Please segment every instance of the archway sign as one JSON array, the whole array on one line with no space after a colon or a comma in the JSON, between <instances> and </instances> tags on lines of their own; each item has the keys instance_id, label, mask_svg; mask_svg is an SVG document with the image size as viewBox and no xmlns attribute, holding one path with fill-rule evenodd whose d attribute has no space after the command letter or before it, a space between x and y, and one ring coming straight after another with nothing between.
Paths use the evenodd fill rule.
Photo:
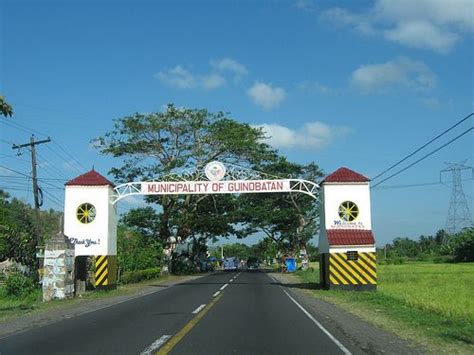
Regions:
<instances>
[{"instance_id":1,"label":"archway sign","mask_svg":"<svg viewBox=\"0 0 474 355\"><path fill-rule=\"evenodd\" d=\"M107 287L116 283L116 253L117 216L116 203L126 197L136 195L220 194L237 193L303 193L320 200L321 212L319 249L321 254L321 283L328 288L355 289L375 289L376 282L375 263L375 243L371 229L369 179L347 168L342 168L325 178L321 184L321 190L317 183L300 179L280 178L234 165L225 165L214 160L200 170L186 171L164 177L161 181L130 182L116 186L100 174L93 170L67 182L65 190L64 233L74 245L76 259L80 256L95 257L95 283L97 287Z\"/></svg>"},{"instance_id":2,"label":"archway sign","mask_svg":"<svg viewBox=\"0 0 474 355\"><path fill-rule=\"evenodd\" d=\"M315 183L310 181L299 179L282 179L270 175L234 165L230 165L226 166L220 162L214 161L207 164L203 171L195 171L191 172L185 171L180 174L173 174L165 177L163 181L155 182L133 182L120 185L115 188L114 204L123 198L132 195L164 195L197 194L262 193L291 192L299 192L304 193L316 199L319 186Z\"/></svg>"}]
</instances>

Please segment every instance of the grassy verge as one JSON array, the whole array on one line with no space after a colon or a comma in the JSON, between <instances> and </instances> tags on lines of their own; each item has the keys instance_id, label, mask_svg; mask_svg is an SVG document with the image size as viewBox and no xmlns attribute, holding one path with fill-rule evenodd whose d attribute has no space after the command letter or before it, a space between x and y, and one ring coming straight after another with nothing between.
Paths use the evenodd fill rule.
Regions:
<instances>
[{"instance_id":1,"label":"grassy verge","mask_svg":"<svg viewBox=\"0 0 474 355\"><path fill-rule=\"evenodd\" d=\"M308 292L315 296L336 304L383 328L393 331L403 337L420 343L432 353L474 353L474 264L437 264L417 262L400 265L378 265L378 292L353 292L331 291L313 289ZM315 264L312 271L298 271L296 275L305 283L319 283L319 270Z\"/></svg>"},{"instance_id":2,"label":"grassy verge","mask_svg":"<svg viewBox=\"0 0 474 355\"><path fill-rule=\"evenodd\" d=\"M0 287L0 322L27 314L37 312L43 312L49 310L68 307L97 299L121 296L137 293L144 288L151 285L161 284L167 281L172 281L184 278L186 276L164 275L158 279L148 280L137 283L123 285L119 285L116 289L110 290L92 291L88 291L73 299L65 300L56 300L49 302L42 302L42 294L39 288L30 294L22 297L17 297L7 296L4 287Z\"/></svg>"}]
</instances>

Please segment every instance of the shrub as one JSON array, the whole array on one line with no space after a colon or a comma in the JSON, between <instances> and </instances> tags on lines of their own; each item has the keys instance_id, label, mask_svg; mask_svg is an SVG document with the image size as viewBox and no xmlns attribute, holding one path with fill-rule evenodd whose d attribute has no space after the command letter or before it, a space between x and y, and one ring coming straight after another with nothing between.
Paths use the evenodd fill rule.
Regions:
<instances>
[{"instance_id":1,"label":"shrub","mask_svg":"<svg viewBox=\"0 0 474 355\"><path fill-rule=\"evenodd\" d=\"M11 273L7 278L5 282L5 286L7 294L8 295L19 297L25 296L31 293L35 289L34 284L32 279L20 273Z\"/></svg>"},{"instance_id":2,"label":"shrub","mask_svg":"<svg viewBox=\"0 0 474 355\"><path fill-rule=\"evenodd\" d=\"M447 244L443 245L442 249L442 253L446 255L450 255L454 257L454 261L459 262L470 262L474 261L474 228L467 228L452 236Z\"/></svg>"},{"instance_id":3,"label":"shrub","mask_svg":"<svg viewBox=\"0 0 474 355\"><path fill-rule=\"evenodd\" d=\"M453 258L450 256L438 256L433 258L433 263L437 264L442 263L448 263L453 262Z\"/></svg>"},{"instance_id":4,"label":"shrub","mask_svg":"<svg viewBox=\"0 0 474 355\"><path fill-rule=\"evenodd\" d=\"M152 279L159 278L161 269L159 268L151 268L149 269L132 271L126 272L122 275L120 279L120 283L125 284L133 283L137 283L144 280L148 280Z\"/></svg>"},{"instance_id":5,"label":"shrub","mask_svg":"<svg viewBox=\"0 0 474 355\"><path fill-rule=\"evenodd\" d=\"M392 257L387 259L386 262L389 266L391 264L394 265L400 265L405 263L405 259L401 257Z\"/></svg>"},{"instance_id":6,"label":"shrub","mask_svg":"<svg viewBox=\"0 0 474 355\"><path fill-rule=\"evenodd\" d=\"M474 228L470 228L465 230L458 234L454 242L454 252L455 260L457 261L474 262Z\"/></svg>"},{"instance_id":7,"label":"shrub","mask_svg":"<svg viewBox=\"0 0 474 355\"><path fill-rule=\"evenodd\" d=\"M136 231L120 226L118 232L117 246L118 250L118 264L121 270L128 271L142 270L159 267L163 257L163 249L161 244L157 241L145 237Z\"/></svg>"}]
</instances>

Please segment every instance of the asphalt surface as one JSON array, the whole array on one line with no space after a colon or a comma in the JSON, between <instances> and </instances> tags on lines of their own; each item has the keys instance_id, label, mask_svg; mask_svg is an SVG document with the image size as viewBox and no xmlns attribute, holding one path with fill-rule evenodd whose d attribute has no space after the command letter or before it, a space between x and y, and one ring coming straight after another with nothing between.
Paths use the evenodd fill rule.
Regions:
<instances>
[{"instance_id":1,"label":"asphalt surface","mask_svg":"<svg viewBox=\"0 0 474 355\"><path fill-rule=\"evenodd\" d=\"M0 339L0 354L134 354L163 352L167 351L171 354L326 354L361 353L361 349L356 347L349 337L335 327L327 326L304 302L270 275L262 271L238 272L217 272L198 279L164 288L157 292L51 324L17 333Z\"/></svg>"}]
</instances>

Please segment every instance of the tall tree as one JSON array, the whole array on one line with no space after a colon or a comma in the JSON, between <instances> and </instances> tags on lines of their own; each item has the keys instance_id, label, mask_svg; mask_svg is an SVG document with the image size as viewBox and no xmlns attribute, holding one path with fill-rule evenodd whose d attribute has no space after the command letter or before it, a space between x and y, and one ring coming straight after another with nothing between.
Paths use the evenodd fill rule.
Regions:
<instances>
[{"instance_id":1,"label":"tall tree","mask_svg":"<svg viewBox=\"0 0 474 355\"><path fill-rule=\"evenodd\" d=\"M121 221L124 225L137 232L145 238L152 240L159 240L160 220L160 215L151 206L147 206L149 207L132 209L121 218Z\"/></svg>"},{"instance_id":2,"label":"tall tree","mask_svg":"<svg viewBox=\"0 0 474 355\"><path fill-rule=\"evenodd\" d=\"M31 207L16 198L11 199L8 193L0 190L0 262L9 259L27 266L33 270L36 260L35 253L36 253L34 233L33 216Z\"/></svg>"},{"instance_id":3,"label":"tall tree","mask_svg":"<svg viewBox=\"0 0 474 355\"><path fill-rule=\"evenodd\" d=\"M278 193L276 194L257 194L241 196L240 200L242 217L241 223L245 223L244 233L249 234L261 231L269 238L279 245L278 247L288 253L294 253L305 247L307 243L315 234L318 227L319 208L318 201L307 195L300 193ZM323 176L322 172L316 164L302 165L288 162L285 158L281 157L274 161L258 167L266 173L283 178L297 178L315 182Z\"/></svg>"},{"instance_id":4,"label":"tall tree","mask_svg":"<svg viewBox=\"0 0 474 355\"><path fill-rule=\"evenodd\" d=\"M93 141L101 153L123 159L123 166L110 170L117 180L123 182L142 180L148 181L173 179L173 174L180 174L183 170L200 171L209 161L218 160L226 164L236 163L246 166L255 166L275 159L276 153L266 144L261 142L265 135L261 130L253 128L249 125L235 121L222 112L212 113L204 109L200 110L183 108L168 105L166 111L148 114L136 114L115 120L114 129ZM235 207L236 200L232 196L222 195L218 199L210 195L167 196L146 196L146 202L159 206L159 234L161 239L166 241L170 237L185 239L189 237L206 238L217 234L226 235L236 232L233 225L235 215L231 212ZM187 178L193 179L198 177L191 172Z\"/></svg>"}]
</instances>

